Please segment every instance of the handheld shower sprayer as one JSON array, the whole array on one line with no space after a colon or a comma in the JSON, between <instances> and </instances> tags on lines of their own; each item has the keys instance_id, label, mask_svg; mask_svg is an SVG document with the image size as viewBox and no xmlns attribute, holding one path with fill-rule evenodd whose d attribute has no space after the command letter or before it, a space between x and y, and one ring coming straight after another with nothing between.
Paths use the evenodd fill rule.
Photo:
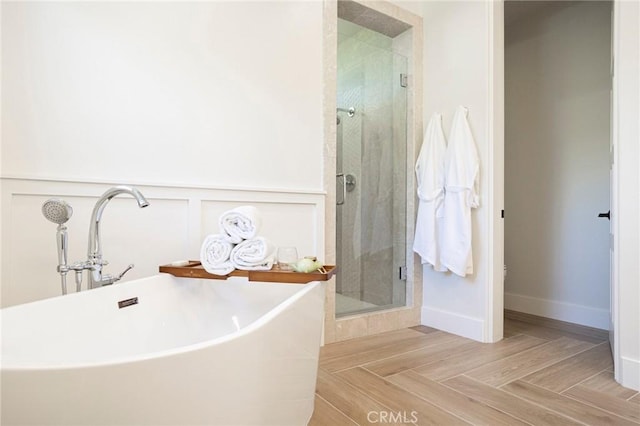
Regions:
<instances>
[{"instance_id":1,"label":"handheld shower sprayer","mask_svg":"<svg viewBox=\"0 0 640 426\"><path fill-rule=\"evenodd\" d=\"M117 282L132 268L133 264L129 265L123 272L118 275L103 274L103 267L109 263L103 259L100 232L100 224L103 211L110 200L120 194L129 194L134 198L140 208L147 207L149 203L139 190L131 186L122 186L111 187L99 198L95 205L91 215L88 244L88 256L87 260L72 263L68 265L68 239L66 223L71 217L73 213L72 207L64 200L57 198L51 198L42 205L42 213L47 220L57 224L57 236L58 263L57 270L61 276L62 294L67 295L66 275L70 271L75 271L76 292L80 292L82 287L83 271L88 270L88 290Z\"/></svg>"},{"instance_id":2,"label":"handheld shower sprayer","mask_svg":"<svg viewBox=\"0 0 640 426\"><path fill-rule=\"evenodd\" d=\"M58 260L58 271L61 275L62 294L67 294L66 279L66 275L68 271L67 259L68 249L68 239L66 223L71 217L73 213L72 207L64 200L56 198L51 198L44 203L42 207L42 213L46 219L58 225L56 238L57 242Z\"/></svg>"}]
</instances>

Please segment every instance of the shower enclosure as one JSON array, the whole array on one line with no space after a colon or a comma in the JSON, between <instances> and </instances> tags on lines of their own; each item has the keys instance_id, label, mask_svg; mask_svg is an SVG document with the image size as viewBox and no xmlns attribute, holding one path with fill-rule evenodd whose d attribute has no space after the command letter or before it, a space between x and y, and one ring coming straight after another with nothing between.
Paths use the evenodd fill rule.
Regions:
<instances>
[{"instance_id":1,"label":"shower enclosure","mask_svg":"<svg viewBox=\"0 0 640 426\"><path fill-rule=\"evenodd\" d=\"M406 278L404 274L406 262L407 132L407 58L396 51L394 39L340 18L338 24L337 110L336 221L337 262L339 266L336 284L336 317L406 305Z\"/></svg>"}]
</instances>

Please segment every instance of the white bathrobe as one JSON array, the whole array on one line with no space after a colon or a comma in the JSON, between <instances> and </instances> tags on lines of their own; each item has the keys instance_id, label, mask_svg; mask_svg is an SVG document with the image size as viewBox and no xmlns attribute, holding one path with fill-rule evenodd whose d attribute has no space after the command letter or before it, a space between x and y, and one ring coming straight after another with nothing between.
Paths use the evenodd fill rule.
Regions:
<instances>
[{"instance_id":1,"label":"white bathrobe","mask_svg":"<svg viewBox=\"0 0 640 426\"><path fill-rule=\"evenodd\" d=\"M459 105L456 111L453 121L444 161L445 190L440 258L443 266L460 276L473 273L471 208L479 207L478 181L479 177L479 160L477 150L467 119L467 109Z\"/></svg>"},{"instance_id":2,"label":"white bathrobe","mask_svg":"<svg viewBox=\"0 0 640 426\"><path fill-rule=\"evenodd\" d=\"M415 168L417 180L417 191L419 202L413 250L421 256L423 264L427 263L432 265L437 272L446 270L440 265L438 236L439 218L444 198L444 158L446 147L445 137L442 128L442 116L435 112L429 122Z\"/></svg>"}]
</instances>

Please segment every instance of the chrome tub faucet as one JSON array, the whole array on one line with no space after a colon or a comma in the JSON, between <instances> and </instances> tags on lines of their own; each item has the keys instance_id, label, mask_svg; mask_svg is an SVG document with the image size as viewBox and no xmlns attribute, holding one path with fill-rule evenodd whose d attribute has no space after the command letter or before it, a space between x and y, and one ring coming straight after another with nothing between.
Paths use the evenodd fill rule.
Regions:
<instances>
[{"instance_id":1,"label":"chrome tub faucet","mask_svg":"<svg viewBox=\"0 0 640 426\"><path fill-rule=\"evenodd\" d=\"M117 276L103 274L103 267L109 263L103 259L102 246L100 234L100 223L103 211L110 200L120 194L129 194L133 196L141 209L150 205L145 197L136 188L128 186L116 186L106 191L95 204L91 217L88 241L88 254L87 267L90 271L89 275L88 288L91 289L115 283L123 277L134 265L129 265L122 273Z\"/></svg>"}]
</instances>

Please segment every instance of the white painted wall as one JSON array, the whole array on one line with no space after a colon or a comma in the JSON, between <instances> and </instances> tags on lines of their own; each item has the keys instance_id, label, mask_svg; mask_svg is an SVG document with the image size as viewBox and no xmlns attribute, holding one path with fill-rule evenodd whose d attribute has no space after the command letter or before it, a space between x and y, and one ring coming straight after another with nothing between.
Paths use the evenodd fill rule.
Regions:
<instances>
[{"instance_id":1,"label":"white painted wall","mask_svg":"<svg viewBox=\"0 0 640 426\"><path fill-rule=\"evenodd\" d=\"M494 232L500 232L502 222L495 207L501 208L502 194L493 194L493 186L496 175L501 169L492 166L496 160L493 147L501 137L500 129L496 134L496 123L501 124L501 110L494 110L494 91L502 84L501 73L494 65L501 64L501 49L496 50L495 43L501 44L501 33L495 33L496 14L502 5L489 2L461 1L452 2L430 1L423 4L424 32L424 117L426 122L435 111L443 114L445 134L448 134L455 109L458 105L465 105L469 111L468 117L478 150L480 161L480 207L472 211L474 269L473 275L462 278L452 274L436 272L428 266L423 269L423 294L422 323L431 326L482 341L491 341L501 338L501 332L494 334L492 324L494 320L501 321L501 316L495 319L492 315L494 300L490 300L488 290L495 284L491 268Z\"/></svg>"},{"instance_id":2,"label":"white painted wall","mask_svg":"<svg viewBox=\"0 0 640 426\"><path fill-rule=\"evenodd\" d=\"M505 283L505 308L603 329L609 329L609 221L596 216L610 209L610 185L609 181L611 13L612 2L586 2L534 2L534 8L527 2L508 2L507 15L519 17L510 21L505 31L505 193L505 259L508 271ZM512 10L524 7L530 11L522 14Z\"/></svg>"},{"instance_id":3,"label":"white painted wall","mask_svg":"<svg viewBox=\"0 0 640 426\"><path fill-rule=\"evenodd\" d=\"M223 210L242 204L255 204L265 213L263 234L277 245L296 245L301 255L317 255L322 259L324 252L324 200L322 178L323 121L322 2L2 2L2 36L1 259L2 307L61 294L56 265L55 225L45 220L39 211L43 201L52 196L62 196L74 206L74 215L69 222L71 261L86 257L88 223L93 204L106 188L118 183L136 184L150 200L151 207L141 210L124 197L112 201L105 211L103 225L105 258L110 261L108 272L117 273L129 263L137 264L126 279L154 274L159 264L199 256L199 245L206 234L217 231L216 219ZM73 277L69 277L69 288L74 288Z\"/></svg>"},{"instance_id":4,"label":"white painted wall","mask_svg":"<svg viewBox=\"0 0 640 426\"><path fill-rule=\"evenodd\" d=\"M322 2L222 2L5 2L2 6L2 104L2 175L9 176L103 181L110 180L196 185L275 188L321 189L322 121Z\"/></svg>"}]
</instances>

